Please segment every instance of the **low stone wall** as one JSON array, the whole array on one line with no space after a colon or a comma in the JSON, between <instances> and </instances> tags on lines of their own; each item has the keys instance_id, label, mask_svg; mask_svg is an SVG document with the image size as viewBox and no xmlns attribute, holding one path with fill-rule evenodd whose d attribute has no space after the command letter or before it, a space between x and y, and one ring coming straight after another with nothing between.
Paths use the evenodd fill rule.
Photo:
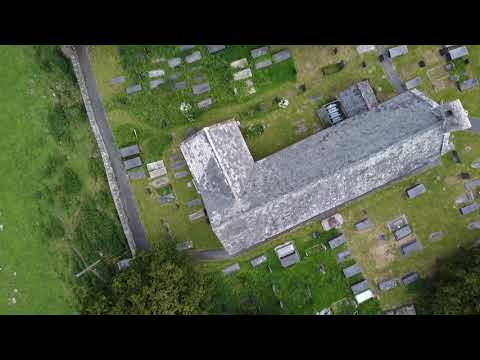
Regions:
<instances>
[{"instance_id":1,"label":"low stone wall","mask_svg":"<svg viewBox=\"0 0 480 360\"><path fill-rule=\"evenodd\" d=\"M104 141L95 118L94 112L87 91L85 79L81 69L75 49L70 46L62 46L62 52L70 58L80 89L87 113L90 124L100 152L106 173L110 190L124 233L132 255L133 257L136 252L136 246L125 209L120 194L119 188L115 174L111 164L110 158Z\"/></svg>"}]
</instances>

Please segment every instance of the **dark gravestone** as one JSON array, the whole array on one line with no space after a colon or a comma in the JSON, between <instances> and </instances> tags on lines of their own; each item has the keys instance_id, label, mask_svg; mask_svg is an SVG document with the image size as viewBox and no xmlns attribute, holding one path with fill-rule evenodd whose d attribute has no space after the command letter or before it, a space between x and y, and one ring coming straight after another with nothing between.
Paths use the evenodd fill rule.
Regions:
<instances>
[{"instance_id":1,"label":"dark gravestone","mask_svg":"<svg viewBox=\"0 0 480 360\"><path fill-rule=\"evenodd\" d=\"M162 205L169 203L171 203L175 201L175 194L173 193L169 193L169 194L159 197L159 203Z\"/></svg>"},{"instance_id":2,"label":"dark gravestone","mask_svg":"<svg viewBox=\"0 0 480 360\"><path fill-rule=\"evenodd\" d=\"M351 289L354 295L355 295L369 289L369 285L367 280L363 280L351 286Z\"/></svg>"},{"instance_id":3,"label":"dark gravestone","mask_svg":"<svg viewBox=\"0 0 480 360\"><path fill-rule=\"evenodd\" d=\"M210 86L208 82L192 86L192 90L195 95L198 95L210 91Z\"/></svg>"},{"instance_id":4,"label":"dark gravestone","mask_svg":"<svg viewBox=\"0 0 480 360\"><path fill-rule=\"evenodd\" d=\"M187 164L185 160L179 160L181 161L177 161L173 163L173 169L176 170L180 169L186 166Z\"/></svg>"},{"instance_id":5,"label":"dark gravestone","mask_svg":"<svg viewBox=\"0 0 480 360\"><path fill-rule=\"evenodd\" d=\"M416 240L414 240L400 247L401 252L403 256L407 256L413 253L421 250L422 248L421 244Z\"/></svg>"},{"instance_id":6,"label":"dark gravestone","mask_svg":"<svg viewBox=\"0 0 480 360\"><path fill-rule=\"evenodd\" d=\"M361 273L362 273L362 269L359 264L355 264L353 265L348 267L342 270L346 278L349 278Z\"/></svg>"},{"instance_id":7,"label":"dark gravestone","mask_svg":"<svg viewBox=\"0 0 480 360\"><path fill-rule=\"evenodd\" d=\"M405 275L402 279L401 279L404 285L408 285L411 284L419 279L419 273L415 272Z\"/></svg>"},{"instance_id":8,"label":"dark gravestone","mask_svg":"<svg viewBox=\"0 0 480 360\"><path fill-rule=\"evenodd\" d=\"M443 232L439 231L437 232L431 233L429 237L431 241L437 241L443 238Z\"/></svg>"},{"instance_id":9,"label":"dark gravestone","mask_svg":"<svg viewBox=\"0 0 480 360\"><path fill-rule=\"evenodd\" d=\"M459 209L461 215L466 215L474 212L478 210L479 210L480 206L476 203L472 203L472 204L466 206Z\"/></svg>"},{"instance_id":10,"label":"dark gravestone","mask_svg":"<svg viewBox=\"0 0 480 360\"><path fill-rule=\"evenodd\" d=\"M188 172L187 171L184 171L176 173L174 175L176 179L180 179L188 176Z\"/></svg>"},{"instance_id":11,"label":"dark gravestone","mask_svg":"<svg viewBox=\"0 0 480 360\"><path fill-rule=\"evenodd\" d=\"M140 157L137 157L124 161L124 165L126 170L127 170L137 167L144 165Z\"/></svg>"},{"instance_id":12,"label":"dark gravestone","mask_svg":"<svg viewBox=\"0 0 480 360\"><path fill-rule=\"evenodd\" d=\"M174 85L174 89L177 90L181 90L186 89L187 85L187 82L185 81L181 81L179 82L175 82Z\"/></svg>"},{"instance_id":13,"label":"dark gravestone","mask_svg":"<svg viewBox=\"0 0 480 360\"><path fill-rule=\"evenodd\" d=\"M409 225L405 225L407 226L404 226L394 232L394 235L397 241L398 241L404 238L412 233L412 231Z\"/></svg>"},{"instance_id":14,"label":"dark gravestone","mask_svg":"<svg viewBox=\"0 0 480 360\"><path fill-rule=\"evenodd\" d=\"M128 177L130 180L134 180L141 179L145 178L145 173L143 169L141 170L128 173Z\"/></svg>"}]
</instances>

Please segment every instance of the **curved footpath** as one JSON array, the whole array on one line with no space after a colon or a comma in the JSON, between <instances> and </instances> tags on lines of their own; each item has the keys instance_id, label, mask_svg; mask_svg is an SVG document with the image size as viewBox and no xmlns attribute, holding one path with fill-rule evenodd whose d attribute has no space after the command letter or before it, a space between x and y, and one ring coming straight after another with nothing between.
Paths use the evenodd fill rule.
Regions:
<instances>
[{"instance_id":1,"label":"curved footpath","mask_svg":"<svg viewBox=\"0 0 480 360\"><path fill-rule=\"evenodd\" d=\"M148 251L150 246L146 238L144 227L141 221L138 209L122 163L121 156L115 144L112 132L107 120L105 111L100 97L90 61L88 53L88 49L86 45L78 45L70 47L68 51L75 71L85 105L92 129L98 144L107 175L108 181L114 202L129 246L133 256L138 249Z\"/></svg>"}]
</instances>

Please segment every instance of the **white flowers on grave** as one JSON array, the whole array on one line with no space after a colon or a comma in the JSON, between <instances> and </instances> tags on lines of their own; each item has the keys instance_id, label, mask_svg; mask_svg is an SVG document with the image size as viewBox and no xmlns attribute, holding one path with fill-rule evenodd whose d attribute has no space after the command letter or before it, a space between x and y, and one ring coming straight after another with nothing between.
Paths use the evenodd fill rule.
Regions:
<instances>
[{"instance_id":1,"label":"white flowers on grave","mask_svg":"<svg viewBox=\"0 0 480 360\"><path fill-rule=\"evenodd\" d=\"M182 102L180 106L180 110L188 120L193 121L193 114L191 113L192 107L192 105L188 103L184 102Z\"/></svg>"},{"instance_id":2,"label":"white flowers on grave","mask_svg":"<svg viewBox=\"0 0 480 360\"><path fill-rule=\"evenodd\" d=\"M287 98L281 98L279 102L278 101L278 106L283 109L287 108L289 104L289 102Z\"/></svg>"}]
</instances>

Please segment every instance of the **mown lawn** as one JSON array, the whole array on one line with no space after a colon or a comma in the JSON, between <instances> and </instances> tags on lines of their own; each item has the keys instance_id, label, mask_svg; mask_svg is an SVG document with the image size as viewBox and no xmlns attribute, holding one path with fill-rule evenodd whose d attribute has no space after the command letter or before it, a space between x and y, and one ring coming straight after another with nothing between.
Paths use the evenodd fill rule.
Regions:
<instances>
[{"instance_id":1,"label":"mown lawn","mask_svg":"<svg viewBox=\"0 0 480 360\"><path fill-rule=\"evenodd\" d=\"M3 175L0 181L0 223L4 227L0 234L0 314L71 314L79 311L74 290L94 275L87 274L77 282L72 275L85 266L72 249L75 248L88 264L100 258L99 251L103 251L105 255L123 255L126 249L122 231L114 209L101 162L89 126L80 95L66 61L50 47L14 46L1 46L0 51L0 93L2 136L0 142L0 165ZM109 276L111 266L101 264L98 269L99 276Z\"/></svg>"}]
</instances>

